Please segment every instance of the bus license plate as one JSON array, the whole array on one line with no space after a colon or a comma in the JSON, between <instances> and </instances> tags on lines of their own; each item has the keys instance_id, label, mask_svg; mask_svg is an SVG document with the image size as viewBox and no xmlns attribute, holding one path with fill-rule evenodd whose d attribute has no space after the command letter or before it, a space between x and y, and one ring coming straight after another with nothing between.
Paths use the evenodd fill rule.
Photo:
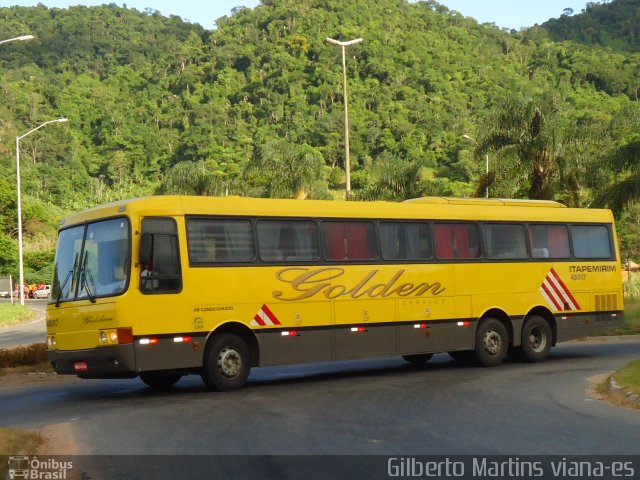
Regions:
<instances>
[{"instance_id":1,"label":"bus license plate","mask_svg":"<svg viewBox=\"0 0 640 480\"><path fill-rule=\"evenodd\" d=\"M74 362L74 370L77 371L87 371L88 369L87 363L83 361L79 361L81 362Z\"/></svg>"}]
</instances>

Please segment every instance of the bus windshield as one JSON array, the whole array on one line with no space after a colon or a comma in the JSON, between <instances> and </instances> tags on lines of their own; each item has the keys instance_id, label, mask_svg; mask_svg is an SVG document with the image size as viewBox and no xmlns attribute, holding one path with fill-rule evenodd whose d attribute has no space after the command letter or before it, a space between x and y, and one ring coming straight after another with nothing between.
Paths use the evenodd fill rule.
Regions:
<instances>
[{"instance_id":1,"label":"bus windshield","mask_svg":"<svg viewBox=\"0 0 640 480\"><path fill-rule=\"evenodd\" d=\"M124 218L116 218L73 227L60 231L55 259L52 298L56 303L79 299L88 299L93 301L96 297L113 296L124 292L129 282L130 250L130 228L128 220Z\"/></svg>"}]
</instances>

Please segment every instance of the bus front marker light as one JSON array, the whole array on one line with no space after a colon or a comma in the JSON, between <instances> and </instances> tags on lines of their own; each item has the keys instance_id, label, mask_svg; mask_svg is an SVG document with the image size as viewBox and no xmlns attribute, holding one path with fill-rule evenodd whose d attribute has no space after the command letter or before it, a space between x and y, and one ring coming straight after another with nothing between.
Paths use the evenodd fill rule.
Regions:
<instances>
[{"instance_id":1,"label":"bus front marker light","mask_svg":"<svg viewBox=\"0 0 640 480\"><path fill-rule=\"evenodd\" d=\"M118 334L117 330L109 330L108 335L108 339L109 343L118 343Z\"/></svg>"},{"instance_id":2,"label":"bus front marker light","mask_svg":"<svg viewBox=\"0 0 640 480\"><path fill-rule=\"evenodd\" d=\"M105 331L101 331L100 334L100 341L102 344L106 344L107 342L107 334Z\"/></svg>"},{"instance_id":3,"label":"bus front marker light","mask_svg":"<svg viewBox=\"0 0 640 480\"><path fill-rule=\"evenodd\" d=\"M133 343L133 337L132 328L128 327L124 328L118 328L117 331L117 340L119 344L129 344Z\"/></svg>"}]
</instances>

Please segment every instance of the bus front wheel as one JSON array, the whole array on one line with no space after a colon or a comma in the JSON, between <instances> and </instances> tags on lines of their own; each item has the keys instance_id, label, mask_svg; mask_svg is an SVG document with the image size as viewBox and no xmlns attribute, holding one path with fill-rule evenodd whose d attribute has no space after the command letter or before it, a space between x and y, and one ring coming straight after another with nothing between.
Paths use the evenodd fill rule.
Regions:
<instances>
[{"instance_id":1,"label":"bus front wheel","mask_svg":"<svg viewBox=\"0 0 640 480\"><path fill-rule=\"evenodd\" d=\"M521 341L522 344L521 349L522 356L529 362L540 362L547 358L551 348L552 338L552 334L551 329L547 321L542 316L534 315L526 319L523 326Z\"/></svg>"},{"instance_id":2,"label":"bus front wheel","mask_svg":"<svg viewBox=\"0 0 640 480\"><path fill-rule=\"evenodd\" d=\"M504 325L498 320L494 318L486 318L479 326L476 332L475 343L475 353L478 361L481 365L489 367L496 366L502 363L508 352L508 334Z\"/></svg>"},{"instance_id":3,"label":"bus front wheel","mask_svg":"<svg viewBox=\"0 0 640 480\"><path fill-rule=\"evenodd\" d=\"M220 334L211 339L211 344L206 349L202 375L202 379L207 386L218 391L229 391L241 388L245 383L250 371L249 350L245 342L239 336L232 334Z\"/></svg>"}]
</instances>

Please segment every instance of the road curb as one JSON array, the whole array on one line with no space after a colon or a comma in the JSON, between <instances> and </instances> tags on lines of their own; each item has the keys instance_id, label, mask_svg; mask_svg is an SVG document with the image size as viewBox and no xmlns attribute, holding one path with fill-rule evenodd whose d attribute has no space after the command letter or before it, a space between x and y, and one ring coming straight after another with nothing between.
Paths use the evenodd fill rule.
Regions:
<instances>
[{"instance_id":1,"label":"road curb","mask_svg":"<svg viewBox=\"0 0 640 480\"><path fill-rule=\"evenodd\" d=\"M617 383L611 374L606 381L606 388L608 393L613 396L617 398L623 404L632 407L630 408L640 409L640 394L637 393L624 388Z\"/></svg>"}]
</instances>

